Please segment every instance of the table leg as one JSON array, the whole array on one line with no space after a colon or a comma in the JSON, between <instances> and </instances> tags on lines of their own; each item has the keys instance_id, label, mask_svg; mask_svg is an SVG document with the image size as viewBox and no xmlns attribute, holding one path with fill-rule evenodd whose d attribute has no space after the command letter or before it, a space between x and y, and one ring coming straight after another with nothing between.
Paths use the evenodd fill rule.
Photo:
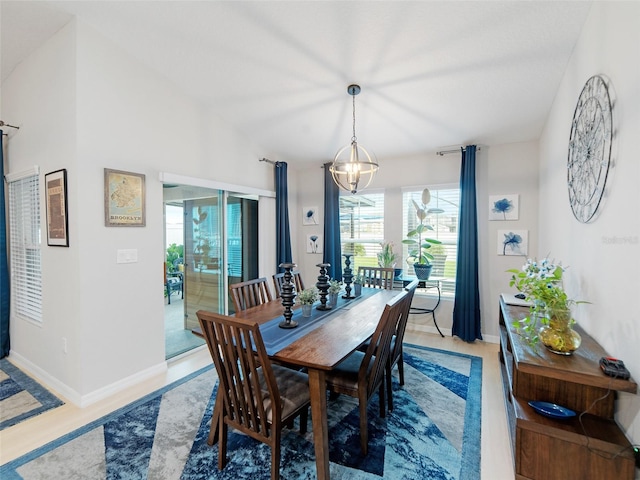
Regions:
<instances>
[{"instance_id":1,"label":"table leg","mask_svg":"<svg viewBox=\"0 0 640 480\"><path fill-rule=\"evenodd\" d=\"M311 408L315 450L316 459L317 477L318 480L329 480L329 455L327 413L327 402L325 372L321 370L308 369L311 404Z\"/></svg>"},{"instance_id":2,"label":"table leg","mask_svg":"<svg viewBox=\"0 0 640 480\"><path fill-rule=\"evenodd\" d=\"M438 282L436 286L438 293L438 298L435 306L431 309L418 307L411 307L409 312L413 314L426 313L431 313L433 320L435 326L441 337L445 337L444 336L439 327L436 320L435 311L439 305L441 300L441 294L440 283Z\"/></svg>"}]
</instances>

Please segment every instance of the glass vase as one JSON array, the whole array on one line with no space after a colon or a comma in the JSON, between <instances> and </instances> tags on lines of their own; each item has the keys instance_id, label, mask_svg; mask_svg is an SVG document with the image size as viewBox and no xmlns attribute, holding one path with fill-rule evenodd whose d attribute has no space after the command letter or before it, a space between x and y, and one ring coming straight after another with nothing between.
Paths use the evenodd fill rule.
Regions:
<instances>
[{"instance_id":1,"label":"glass vase","mask_svg":"<svg viewBox=\"0 0 640 480\"><path fill-rule=\"evenodd\" d=\"M581 337L572 327L573 322L570 309L555 309L547 308L548 322L539 329L539 339L545 346L549 350L554 353L562 355L571 355L574 351L578 349L581 343Z\"/></svg>"}]
</instances>

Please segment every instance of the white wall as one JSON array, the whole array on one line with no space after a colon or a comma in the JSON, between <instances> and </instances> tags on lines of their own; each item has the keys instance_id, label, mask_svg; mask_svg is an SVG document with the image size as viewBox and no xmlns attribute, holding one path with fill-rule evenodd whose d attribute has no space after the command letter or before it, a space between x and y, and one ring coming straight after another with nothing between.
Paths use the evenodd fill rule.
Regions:
<instances>
[{"instance_id":1,"label":"white wall","mask_svg":"<svg viewBox=\"0 0 640 480\"><path fill-rule=\"evenodd\" d=\"M575 316L579 324L599 342L610 355L623 359L636 380L640 378L640 318L635 301L640 291L640 222L638 211L640 204L640 161L637 154L637 142L640 137L640 68L637 60L640 56L640 32L637 27L640 16L640 4L636 2L595 2L560 86L540 142L540 253L550 251L567 266L565 285L572 297L593 302L576 309ZM566 160L571 121L578 97L586 81L594 74L606 75L612 83L614 126L613 155L604 201L597 219L590 224L583 224L574 219L568 201L566 181ZM621 394L617 418L635 444L640 443L640 400L637 395Z\"/></svg>"},{"instance_id":2,"label":"white wall","mask_svg":"<svg viewBox=\"0 0 640 480\"><path fill-rule=\"evenodd\" d=\"M21 129L8 140L8 171L16 171L38 163L43 173L61 168L68 169L69 193L70 248L43 247L44 322L41 328L20 320L11 321L12 355L76 404L86 404L166 368L164 348L164 302L161 278L164 259L162 187L158 179L161 171L273 191L273 167L257 160L268 155L225 126L215 113L197 107L194 101L80 21L72 21L18 67L2 86L4 96L2 110L7 118L18 119ZM146 227L104 227L104 167L146 174ZM138 250L138 263L116 264L116 250L124 248ZM62 353L62 337L67 339L68 353Z\"/></svg>"},{"instance_id":3,"label":"white wall","mask_svg":"<svg viewBox=\"0 0 640 480\"><path fill-rule=\"evenodd\" d=\"M2 111L3 118L20 127L20 130L7 129L6 163L5 173L17 172L39 164L41 183L45 173L64 168L68 169L69 210L73 216L77 211L76 157L76 85L75 24L69 24L58 32L44 45L16 68L12 75L3 83ZM77 223L71 223L69 231L71 248L47 247L45 239L42 251L43 285L56 285L54 290L44 288L42 297L44 318L41 326L15 317L10 320L11 353L20 356L31 365L31 369L58 381L57 387L68 386L72 393L80 384L78 365L82 362L77 347L81 333L75 328L79 320L77 305L82 280L78 276L78 234ZM62 337L67 338L68 354L62 352ZM44 219L45 209L44 198L41 204L41 214Z\"/></svg>"},{"instance_id":4,"label":"white wall","mask_svg":"<svg viewBox=\"0 0 640 480\"><path fill-rule=\"evenodd\" d=\"M481 146L476 157L479 257L482 330L485 340L497 342L498 336L498 297L501 292L509 291L509 275L504 271L510 268L519 268L524 262L524 257L504 257L496 255L497 229L524 229L530 231L530 246L535 249L537 242L537 163L538 155L537 142L522 143L494 146ZM367 191L385 190L385 238L399 246L405 237L402 224L401 187L452 184L459 185L460 169L460 154L452 154L444 156L426 155L381 160L379 171ZM324 218L323 195L323 170L318 166L298 172L298 183L300 187L297 199L298 209L309 206L319 206L319 226L302 226L302 213L298 210L291 218L299 228L297 261L303 274L306 286L315 284L319 271L315 264L322 263L322 254L306 254L306 237L311 234L322 234ZM520 219L516 221L500 222L488 222L488 194L520 194ZM439 327L445 332L451 333L453 301L444 299L436 312ZM420 306L433 305L432 301L417 297L414 304ZM425 318L426 331L435 331L430 318Z\"/></svg>"}]
</instances>

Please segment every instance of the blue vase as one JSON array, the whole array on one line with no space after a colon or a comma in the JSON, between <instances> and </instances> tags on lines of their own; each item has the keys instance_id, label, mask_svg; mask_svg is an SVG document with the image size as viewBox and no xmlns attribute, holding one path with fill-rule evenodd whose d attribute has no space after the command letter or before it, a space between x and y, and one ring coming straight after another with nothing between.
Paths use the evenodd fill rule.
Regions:
<instances>
[{"instance_id":1,"label":"blue vase","mask_svg":"<svg viewBox=\"0 0 640 480\"><path fill-rule=\"evenodd\" d=\"M416 277L420 280L428 280L431 273L432 267L432 265L422 264L414 264L413 266Z\"/></svg>"}]
</instances>

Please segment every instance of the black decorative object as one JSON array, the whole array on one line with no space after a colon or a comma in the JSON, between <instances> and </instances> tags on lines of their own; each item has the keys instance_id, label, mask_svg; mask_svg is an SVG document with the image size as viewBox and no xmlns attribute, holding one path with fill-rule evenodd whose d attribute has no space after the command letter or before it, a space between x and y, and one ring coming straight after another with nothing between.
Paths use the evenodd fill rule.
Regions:
<instances>
[{"instance_id":1,"label":"black decorative object","mask_svg":"<svg viewBox=\"0 0 640 480\"><path fill-rule=\"evenodd\" d=\"M315 308L318 310L323 311L332 309L332 307L327 304L327 297L329 286L329 278L327 274L327 268L331 266L329 263L323 263L315 265L320 268L320 274L317 281L316 286L319 291L320 300L320 304Z\"/></svg>"},{"instance_id":2,"label":"black decorative object","mask_svg":"<svg viewBox=\"0 0 640 480\"><path fill-rule=\"evenodd\" d=\"M343 273L343 279L345 286L345 295L342 296L343 299L352 299L356 297L351 294L351 285L353 277L352 270L350 267L351 263L350 257L353 256L350 254L342 254L345 258L345 267Z\"/></svg>"},{"instance_id":3,"label":"black decorative object","mask_svg":"<svg viewBox=\"0 0 640 480\"><path fill-rule=\"evenodd\" d=\"M292 308L296 295L294 292L294 286L292 282L292 269L296 267L296 264L290 263L281 263L278 267L285 269L281 294L282 304L284 307L284 316L285 320L279 324L279 327L288 329L298 327L298 322L292 321L291 319L293 315Z\"/></svg>"}]
</instances>

